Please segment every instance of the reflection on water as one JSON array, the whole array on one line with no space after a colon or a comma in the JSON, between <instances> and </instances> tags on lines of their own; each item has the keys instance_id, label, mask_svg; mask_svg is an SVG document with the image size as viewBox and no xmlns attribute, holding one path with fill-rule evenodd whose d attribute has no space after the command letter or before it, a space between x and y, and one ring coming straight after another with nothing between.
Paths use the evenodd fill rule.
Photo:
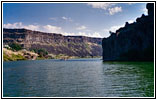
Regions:
<instances>
[{"instance_id":1,"label":"reflection on water","mask_svg":"<svg viewBox=\"0 0 157 100\"><path fill-rule=\"evenodd\" d=\"M146 96L154 96L154 72L153 63L147 62L123 62L119 63L117 62L113 62L115 63L110 63L109 67L104 67L104 74L109 77L112 84L112 88L115 89L115 94L118 93L120 93L120 96L127 96L131 97L133 96L137 97Z\"/></svg>"},{"instance_id":2,"label":"reflection on water","mask_svg":"<svg viewBox=\"0 0 157 100\"><path fill-rule=\"evenodd\" d=\"M153 62L107 62L103 63L100 59L74 59L72 60L63 61L57 60L48 60L28 61L6 62L4 62L3 71L3 97L30 97L34 96L39 97L98 97L154 97L154 67Z\"/></svg>"}]
</instances>

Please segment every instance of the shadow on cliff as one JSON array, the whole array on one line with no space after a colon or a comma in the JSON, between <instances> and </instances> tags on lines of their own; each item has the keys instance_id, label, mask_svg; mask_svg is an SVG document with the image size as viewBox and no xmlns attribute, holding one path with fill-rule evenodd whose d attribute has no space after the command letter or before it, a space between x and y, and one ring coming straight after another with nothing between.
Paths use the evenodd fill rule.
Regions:
<instances>
[{"instance_id":1,"label":"shadow on cliff","mask_svg":"<svg viewBox=\"0 0 157 100\"><path fill-rule=\"evenodd\" d=\"M114 33L111 33L110 37L106 38L103 38L102 42L103 54L103 61L154 61L154 4L152 3L148 3L146 7L148 11L148 15L146 17L144 14L139 18L136 19L136 22L129 24L130 23L126 22L125 26L119 29Z\"/></svg>"}]
</instances>

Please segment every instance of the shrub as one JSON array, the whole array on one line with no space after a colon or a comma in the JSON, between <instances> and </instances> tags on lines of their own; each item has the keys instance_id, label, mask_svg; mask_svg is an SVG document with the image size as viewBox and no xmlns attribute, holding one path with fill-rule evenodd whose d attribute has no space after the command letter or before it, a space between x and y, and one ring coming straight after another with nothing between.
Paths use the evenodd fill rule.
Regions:
<instances>
[{"instance_id":1,"label":"shrub","mask_svg":"<svg viewBox=\"0 0 157 100\"><path fill-rule=\"evenodd\" d=\"M39 56L39 57L43 57L49 54L48 53L45 49L33 49L34 52L40 55Z\"/></svg>"},{"instance_id":2,"label":"shrub","mask_svg":"<svg viewBox=\"0 0 157 100\"><path fill-rule=\"evenodd\" d=\"M20 44L14 43L10 43L9 46L10 46L12 50L18 51L22 49L22 46Z\"/></svg>"}]
</instances>

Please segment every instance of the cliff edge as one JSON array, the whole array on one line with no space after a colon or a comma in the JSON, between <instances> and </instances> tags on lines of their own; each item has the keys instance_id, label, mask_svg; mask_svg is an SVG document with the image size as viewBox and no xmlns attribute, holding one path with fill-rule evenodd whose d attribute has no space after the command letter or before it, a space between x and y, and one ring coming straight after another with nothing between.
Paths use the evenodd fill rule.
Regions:
<instances>
[{"instance_id":1,"label":"cliff edge","mask_svg":"<svg viewBox=\"0 0 157 100\"><path fill-rule=\"evenodd\" d=\"M49 54L58 55L72 56L81 57L93 57L102 56L102 48L101 46L102 42L102 38L95 38L83 36L65 36L60 34L52 33L48 33L36 31L34 31L26 29L3 29L3 45L7 45L11 43L15 43L20 45L25 49L30 51L35 50L43 49L47 51Z\"/></svg>"},{"instance_id":2,"label":"cliff edge","mask_svg":"<svg viewBox=\"0 0 157 100\"><path fill-rule=\"evenodd\" d=\"M103 38L102 42L103 54L103 61L154 61L154 5L153 3L149 3L146 5L147 11L148 9L148 14L146 17L144 14L139 18L136 19L136 22L129 24L130 23L126 22L125 26L119 29L114 33L111 33L110 37L106 38Z\"/></svg>"}]
</instances>

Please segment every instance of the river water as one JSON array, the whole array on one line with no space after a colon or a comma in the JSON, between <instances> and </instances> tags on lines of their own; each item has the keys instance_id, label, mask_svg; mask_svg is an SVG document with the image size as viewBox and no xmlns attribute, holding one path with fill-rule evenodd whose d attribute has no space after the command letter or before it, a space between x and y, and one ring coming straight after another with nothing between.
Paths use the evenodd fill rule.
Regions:
<instances>
[{"instance_id":1,"label":"river water","mask_svg":"<svg viewBox=\"0 0 157 100\"><path fill-rule=\"evenodd\" d=\"M23 61L3 62L3 96L6 97L154 97L154 62L103 62L98 57L93 59L75 59L63 61L59 60L41 60L27 61Z\"/></svg>"}]
</instances>

